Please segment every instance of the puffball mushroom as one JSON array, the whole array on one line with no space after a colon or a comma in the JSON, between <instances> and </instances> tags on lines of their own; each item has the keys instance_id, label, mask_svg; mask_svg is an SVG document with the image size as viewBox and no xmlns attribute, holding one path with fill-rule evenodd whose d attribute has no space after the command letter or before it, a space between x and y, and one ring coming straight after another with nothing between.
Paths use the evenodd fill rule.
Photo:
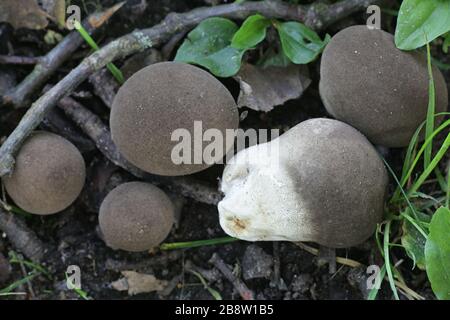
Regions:
<instances>
[{"instance_id":1,"label":"puffball mushroom","mask_svg":"<svg viewBox=\"0 0 450 320\"><path fill-rule=\"evenodd\" d=\"M85 179L85 163L83 157L75 146L67 140L53 133L38 131L26 139L16 156L13 174L2 178L7 192L17 206L30 213L42 215L54 214L63 210L73 203L80 193L84 185Z\"/></svg>"},{"instance_id":2,"label":"puffball mushroom","mask_svg":"<svg viewBox=\"0 0 450 320\"><path fill-rule=\"evenodd\" d=\"M110 119L110 123L112 138L119 150L127 160L144 171L155 174L173 176L190 174L205 169L214 163L222 159L226 152L232 147L233 141L227 141L218 153L214 155L212 160L204 161L202 153L207 142L202 139L203 133L209 129L216 130L226 137L226 129L237 129L239 120L236 103L228 90L215 78L206 71L188 64L173 62L162 62L143 68L126 81L118 92L113 102ZM189 151L188 160L181 163L173 160L172 153L175 147L183 139L178 136L172 137L178 128L178 134L186 134L190 136L189 146L195 145ZM193 126L196 121L202 128L196 131ZM200 153L194 154L196 148L195 143L199 147Z\"/></svg>"},{"instance_id":3,"label":"puffball mushroom","mask_svg":"<svg viewBox=\"0 0 450 320\"><path fill-rule=\"evenodd\" d=\"M408 145L411 138L418 126L426 119L429 83L426 56L419 52L405 52L396 48L393 35L381 30L371 30L364 26L352 26L338 32L331 40L324 50L321 61L319 90L324 104L329 113L339 120L346 122L362 132L374 143L389 147L402 147ZM433 66L433 76L435 81L436 95L436 113L446 111L448 104L448 92L444 77L438 69Z\"/></svg>"},{"instance_id":4,"label":"puffball mushroom","mask_svg":"<svg viewBox=\"0 0 450 320\"><path fill-rule=\"evenodd\" d=\"M171 201L163 191L156 187L150 184L141 182L128 182L120 185L111 191L102 202L99 214L99 223L102 234L107 245L114 249L120 249L135 252L149 250L159 245L168 235L172 227L174 220L174 207Z\"/></svg>"},{"instance_id":5,"label":"puffball mushroom","mask_svg":"<svg viewBox=\"0 0 450 320\"><path fill-rule=\"evenodd\" d=\"M224 231L231 236L250 241L312 241L325 246L339 248L357 245L372 235L378 222L382 220L385 193L388 182L388 176L383 163L375 149L361 133L347 124L336 120L318 118L302 122L270 142L256 145L238 152L225 167L221 185L221 189L225 196L218 206L220 223Z\"/></svg>"}]
</instances>

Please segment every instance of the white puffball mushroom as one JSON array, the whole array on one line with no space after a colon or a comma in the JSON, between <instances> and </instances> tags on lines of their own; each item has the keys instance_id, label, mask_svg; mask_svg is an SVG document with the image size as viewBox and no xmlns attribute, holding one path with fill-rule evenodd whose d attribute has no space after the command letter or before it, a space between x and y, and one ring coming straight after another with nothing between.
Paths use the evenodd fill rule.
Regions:
<instances>
[{"instance_id":1,"label":"white puffball mushroom","mask_svg":"<svg viewBox=\"0 0 450 320\"><path fill-rule=\"evenodd\" d=\"M225 197L218 205L220 224L226 233L237 238L250 241L312 241L325 246L337 248L354 246L364 241L374 233L377 223L381 221L388 178L384 165L376 150L360 132L345 123L335 120L318 118L302 122L271 142L253 146L239 152L226 166L223 175L221 187Z\"/></svg>"}]
</instances>

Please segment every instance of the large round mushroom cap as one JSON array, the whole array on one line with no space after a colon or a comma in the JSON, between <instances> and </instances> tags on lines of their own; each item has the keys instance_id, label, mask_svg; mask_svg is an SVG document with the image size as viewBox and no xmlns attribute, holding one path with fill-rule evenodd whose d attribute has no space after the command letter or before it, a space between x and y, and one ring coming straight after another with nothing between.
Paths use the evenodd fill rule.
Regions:
<instances>
[{"instance_id":1,"label":"large round mushroom cap","mask_svg":"<svg viewBox=\"0 0 450 320\"><path fill-rule=\"evenodd\" d=\"M14 170L11 176L2 177L7 192L17 205L25 211L36 214L45 215L56 213L65 209L78 197L84 185L86 172L83 157L75 146L67 140L53 133L38 131L28 137L17 154Z\"/></svg>"},{"instance_id":2,"label":"large round mushroom cap","mask_svg":"<svg viewBox=\"0 0 450 320\"><path fill-rule=\"evenodd\" d=\"M388 178L383 162L375 149L361 133L345 123L335 120L318 118L302 122L271 142L254 146L239 152L225 168L223 175L221 188L226 197L218 204L221 227L231 236L250 241L313 241L325 246L338 248L354 246L364 241L372 235L382 218Z\"/></svg>"},{"instance_id":3,"label":"large round mushroom cap","mask_svg":"<svg viewBox=\"0 0 450 320\"><path fill-rule=\"evenodd\" d=\"M223 158L226 152L232 147L233 139L228 139L211 158L203 159L203 151L210 142L203 142L202 135L207 129L212 129L223 137L226 137L226 129L237 129L239 121L237 107L232 96L225 86L206 71L188 64L172 62L164 62L151 65L140 70L125 82L115 97L111 111L110 122L112 138L119 150L127 160L144 171L155 174L173 176L190 174L204 169ZM188 145L189 150L180 151L177 147Z\"/></svg>"},{"instance_id":4,"label":"large round mushroom cap","mask_svg":"<svg viewBox=\"0 0 450 320\"><path fill-rule=\"evenodd\" d=\"M396 48L393 35L381 30L371 30L364 26L352 26L341 31L334 36L326 47L322 56L320 72L320 93L324 104L329 113L339 120L346 122L359 130L368 137L371 142L389 147L402 147L407 145L418 126L426 119L429 83L426 56L418 52L405 52ZM436 113L446 111L448 104L448 92L444 77L437 68L433 68L436 91Z\"/></svg>"},{"instance_id":5,"label":"large round mushroom cap","mask_svg":"<svg viewBox=\"0 0 450 320\"><path fill-rule=\"evenodd\" d=\"M129 182L118 186L109 193L103 201L100 208L99 217L99 223L102 234L107 245L114 249L120 249L135 252L149 250L159 245L168 235L172 227L174 220L174 208L172 202L164 192L158 188L150 184L141 182Z\"/></svg>"}]
</instances>

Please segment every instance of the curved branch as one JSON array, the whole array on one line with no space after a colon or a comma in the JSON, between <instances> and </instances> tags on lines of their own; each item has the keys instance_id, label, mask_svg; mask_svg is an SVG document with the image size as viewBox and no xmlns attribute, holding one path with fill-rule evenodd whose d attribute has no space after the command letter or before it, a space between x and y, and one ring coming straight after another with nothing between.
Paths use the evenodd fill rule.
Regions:
<instances>
[{"instance_id":1,"label":"curved branch","mask_svg":"<svg viewBox=\"0 0 450 320\"><path fill-rule=\"evenodd\" d=\"M13 169L14 161L13 156L26 138L39 124L50 109L63 97L69 94L90 75L112 61L151 47L159 45L170 38L174 34L188 30L207 18L215 16L222 16L237 19L243 19L252 14L259 13L271 18L302 21L307 25L318 30L358 10L365 9L368 5L381 2L380 0L344 0L333 5L315 4L307 6L298 6L276 1L245 2L241 4L229 4L212 7L198 8L183 14L171 13L158 25L120 37L85 59L56 85L37 100L33 104L16 128L0 148L0 176L10 173Z\"/></svg>"}]
</instances>

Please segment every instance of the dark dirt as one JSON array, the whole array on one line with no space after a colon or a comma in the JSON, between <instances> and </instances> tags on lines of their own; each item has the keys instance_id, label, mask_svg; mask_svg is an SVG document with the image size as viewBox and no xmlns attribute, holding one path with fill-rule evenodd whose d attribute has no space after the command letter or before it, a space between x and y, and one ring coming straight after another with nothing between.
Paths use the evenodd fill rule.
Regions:
<instances>
[{"instance_id":1,"label":"dark dirt","mask_svg":"<svg viewBox=\"0 0 450 320\"><path fill-rule=\"evenodd\" d=\"M245 282L258 299L364 299L367 294L365 287L367 276L365 269L338 265L336 272L330 274L328 265L321 263L320 259L291 243L258 242L254 244L242 241L221 245L154 253L130 253L110 250L99 237L97 213L99 202L114 182L104 182L121 170L105 160L88 139L61 113L57 111L56 119L44 122L43 129L56 130L67 127L74 143L81 146L88 168L88 181L83 194L70 208L59 214L47 217L23 216L27 223L52 250L42 264L49 272L51 277L39 276L31 282L35 296L31 295L27 285L19 286L15 291L27 293L10 299L81 299L76 293L66 288L65 271L69 265L78 265L81 269L82 288L93 299L212 299L211 295L200 283L197 277L185 271L187 265L211 271L203 274L212 276L208 284L218 291L224 299L238 299L239 295L230 283L207 262L216 252L242 280L249 271L241 268L256 267L249 263L244 263L246 250L255 245L264 251L253 248L251 260L258 264L258 253L264 263L258 266L257 278L246 276ZM268 113L259 113L248 109L248 116L241 124L241 128L279 128L283 131L308 118L327 116L318 94L318 61L308 66L313 82L300 99L290 101ZM160 0L154 1L142 12L138 11L140 1L130 1L97 38L99 43L104 43L136 28L148 27L160 21L168 13L174 11L185 11L198 6L205 5L203 1ZM178 226L173 229L165 242L172 242L207 239L225 236L219 224L217 208L187 199L182 209ZM126 292L112 290L111 283L122 277L120 270L131 270L154 275L159 279L172 280L173 290L157 293L147 293L129 297ZM40 56L51 48L42 40L45 32L22 30L14 31L8 26L0 24L0 54L7 53L6 42L10 43L16 54ZM405 259L400 267L408 286L429 300L434 298L424 272L412 268L411 260L400 250L393 250L393 256L398 260ZM336 255L353 259L365 265L383 263L373 238L365 243L355 248L337 250ZM12 273L8 276L9 265L1 256L15 249L6 239L0 239L0 289L23 278L24 274L18 264L12 264ZM0 137L8 136L24 113L20 111L0 112ZM85 46L51 78L50 83L55 83L83 58L89 51ZM107 120L108 112L98 97L89 96L79 101ZM194 176L216 186L221 173L222 166L215 166ZM387 159L396 170L400 170L405 150L401 149L383 150ZM31 67L6 67L0 65L0 73L6 70L12 74L10 85L30 72ZM330 27L328 32L332 34L346 25L361 22L358 14ZM392 299L388 284L384 281L378 299ZM225 85L237 96L238 85L232 80L224 80ZM444 62L450 62L450 55L444 58L439 49L434 47L434 56ZM93 89L86 81L76 92L89 92ZM392 32L395 24L388 18L384 28ZM119 1L105 0L100 3L105 7ZM446 72L447 83L450 83L450 73ZM268 259L273 259L273 263L266 263ZM60 126L55 126L55 121L59 121Z\"/></svg>"}]
</instances>

